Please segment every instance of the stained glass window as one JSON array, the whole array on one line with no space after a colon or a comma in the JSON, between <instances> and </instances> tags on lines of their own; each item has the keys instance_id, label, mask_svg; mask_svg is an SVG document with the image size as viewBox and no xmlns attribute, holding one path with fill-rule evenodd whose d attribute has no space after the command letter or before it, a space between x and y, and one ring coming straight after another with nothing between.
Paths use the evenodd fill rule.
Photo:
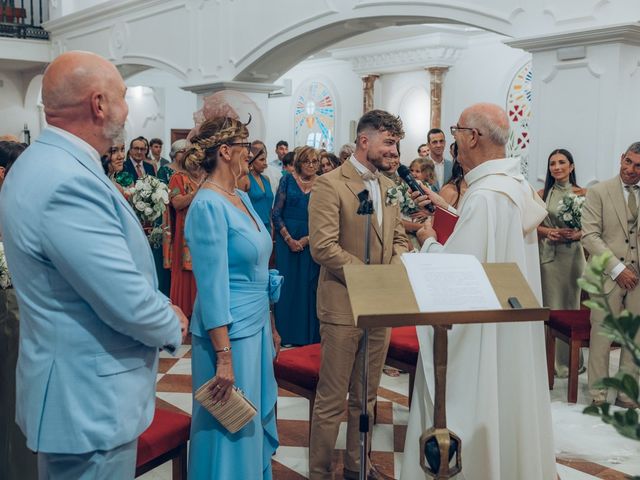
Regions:
<instances>
[{"instance_id":1,"label":"stained glass window","mask_svg":"<svg viewBox=\"0 0 640 480\"><path fill-rule=\"evenodd\" d=\"M531 60L519 69L511 83L508 92L506 109L508 114L511 125L510 135L507 147L507 156L519 156L521 160L522 173L526 175L528 171L528 164L530 137L529 130L529 123L531 116L532 92L532 67Z\"/></svg>"},{"instance_id":2,"label":"stained glass window","mask_svg":"<svg viewBox=\"0 0 640 480\"><path fill-rule=\"evenodd\" d=\"M335 106L334 97L329 87L320 81L312 80L302 85L297 96L294 112L294 136L296 146L306 145L334 152L335 121Z\"/></svg>"}]
</instances>

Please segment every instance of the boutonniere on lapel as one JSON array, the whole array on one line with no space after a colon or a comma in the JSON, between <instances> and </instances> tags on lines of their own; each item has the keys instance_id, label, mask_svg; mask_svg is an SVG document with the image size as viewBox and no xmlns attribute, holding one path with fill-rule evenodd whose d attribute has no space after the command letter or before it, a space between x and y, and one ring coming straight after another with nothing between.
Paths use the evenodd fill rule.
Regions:
<instances>
[{"instance_id":1,"label":"boutonniere on lapel","mask_svg":"<svg viewBox=\"0 0 640 480\"><path fill-rule=\"evenodd\" d=\"M411 197L408 186L404 183L400 184L401 185L390 187L386 193L386 205L399 206L402 214L407 216L417 212L419 210L418 206Z\"/></svg>"}]
</instances>

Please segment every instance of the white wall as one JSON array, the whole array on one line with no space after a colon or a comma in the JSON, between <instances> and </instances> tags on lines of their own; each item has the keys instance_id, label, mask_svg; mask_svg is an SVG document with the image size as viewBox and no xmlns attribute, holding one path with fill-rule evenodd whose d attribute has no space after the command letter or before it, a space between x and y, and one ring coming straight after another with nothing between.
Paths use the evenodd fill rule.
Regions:
<instances>
[{"instance_id":1,"label":"white wall","mask_svg":"<svg viewBox=\"0 0 640 480\"><path fill-rule=\"evenodd\" d=\"M141 135L149 139L156 137L160 138L164 141L163 156L168 158L171 136L171 129L190 129L194 126L193 114L197 109L197 95L183 90L179 87L180 81L170 74L153 68L130 77L126 81L128 88L126 99L129 107L129 114L126 127L127 141Z\"/></svg>"},{"instance_id":2,"label":"white wall","mask_svg":"<svg viewBox=\"0 0 640 480\"><path fill-rule=\"evenodd\" d=\"M20 140L24 141L22 131L26 123L30 131L32 140L38 136L41 128L40 111L38 107L38 99L41 86L42 75L38 75L30 81L31 77L19 72L0 71L0 112L0 135L9 134L17 136Z\"/></svg>"}]
</instances>

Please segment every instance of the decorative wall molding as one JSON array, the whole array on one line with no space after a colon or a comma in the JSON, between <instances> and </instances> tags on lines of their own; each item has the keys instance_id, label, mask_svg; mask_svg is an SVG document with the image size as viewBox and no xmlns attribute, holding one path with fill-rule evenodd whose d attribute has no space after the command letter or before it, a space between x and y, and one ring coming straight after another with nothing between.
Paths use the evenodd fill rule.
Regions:
<instances>
[{"instance_id":1,"label":"decorative wall molding","mask_svg":"<svg viewBox=\"0 0 640 480\"><path fill-rule=\"evenodd\" d=\"M468 38L459 35L435 33L422 36L371 44L365 46L330 50L332 57L337 59L350 61L353 69L358 75L393 73L421 69L433 66L453 66L464 49L468 47Z\"/></svg>"},{"instance_id":2,"label":"decorative wall molding","mask_svg":"<svg viewBox=\"0 0 640 480\"><path fill-rule=\"evenodd\" d=\"M226 82L218 82L184 86L182 89L199 95L204 94L206 95L225 90L233 90L241 92L256 93L263 93L267 94L282 89L282 86L268 83L240 82L241 81L230 81Z\"/></svg>"},{"instance_id":3,"label":"decorative wall molding","mask_svg":"<svg viewBox=\"0 0 640 480\"><path fill-rule=\"evenodd\" d=\"M551 70L546 76L540 78L545 83L550 83L554 80L557 75L561 70L584 69L589 72L590 75L596 79L599 79L603 73L595 70L591 64L587 61L580 61L567 64L561 63L552 65Z\"/></svg>"},{"instance_id":4,"label":"decorative wall molding","mask_svg":"<svg viewBox=\"0 0 640 480\"><path fill-rule=\"evenodd\" d=\"M560 48L580 46L598 45L612 43L620 43L632 45L640 45L640 23L627 23L598 28L576 30L555 34L544 35L505 41L504 43L514 48L519 48L531 52L537 52L553 50Z\"/></svg>"}]
</instances>

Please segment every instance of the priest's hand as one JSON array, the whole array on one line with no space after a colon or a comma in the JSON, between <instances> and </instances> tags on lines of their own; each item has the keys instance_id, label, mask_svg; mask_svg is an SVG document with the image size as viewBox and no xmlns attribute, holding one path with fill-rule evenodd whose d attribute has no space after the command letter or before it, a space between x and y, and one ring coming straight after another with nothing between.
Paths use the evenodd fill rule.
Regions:
<instances>
[{"instance_id":1,"label":"priest's hand","mask_svg":"<svg viewBox=\"0 0 640 480\"><path fill-rule=\"evenodd\" d=\"M629 291L634 289L637 285L639 280L637 275L630 269L627 266L616 278L615 280L620 287L625 290Z\"/></svg>"},{"instance_id":2,"label":"priest's hand","mask_svg":"<svg viewBox=\"0 0 640 480\"><path fill-rule=\"evenodd\" d=\"M432 238L437 241L437 233L433 228L431 219L429 217L424 223L422 228L416 232L416 237L421 247L428 238Z\"/></svg>"},{"instance_id":3,"label":"priest's hand","mask_svg":"<svg viewBox=\"0 0 640 480\"><path fill-rule=\"evenodd\" d=\"M411 197L416 203L420 208L425 209L428 204L432 204L440 207L446 210L448 207L448 203L439 195L431 190L427 188L425 191L426 195L423 195L419 192L412 192Z\"/></svg>"}]
</instances>

